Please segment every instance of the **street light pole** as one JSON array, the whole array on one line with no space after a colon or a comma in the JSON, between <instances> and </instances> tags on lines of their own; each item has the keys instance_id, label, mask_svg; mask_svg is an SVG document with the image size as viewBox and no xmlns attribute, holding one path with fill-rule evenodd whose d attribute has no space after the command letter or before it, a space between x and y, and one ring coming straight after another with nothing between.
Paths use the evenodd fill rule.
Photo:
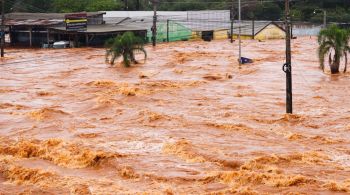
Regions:
<instances>
[{"instance_id":1,"label":"street light pole","mask_svg":"<svg viewBox=\"0 0 350 195\"><path fill-rule=\"evenodd\" d=\"M241 0L238 0L238 6L239 22L239 31L238 35L239 45L239 59L238 59L240 66L242 63L242 59L241 61L242 57L241 59L242 55L241 46Z\"/></svg>"},{"instance_id":2,"label":"street light pole","mask_svg":"<svg viewBox=\"0 0 350 195\"><path fill-rule=\"evenodd\" d=\"M292 69L291 60L292 62L291 55L291 22L290 15L289 0L285 0L285 16L286 44L286 62L283 67L283 70L286 74L286 111L289 115L293 113L293 108L292 89Z\"/></svg>"},{"instance_id":3,"label":"street light pole","mask_svg":"<svg viewBox=\"0 0 350 195\"><path fill-rule=\"evenodd\" d=\"M323 13L323 28L327 28L327 11L324 9L315 9L314 12L315 15L317 12L318 11L322 11Z\"/></svg>"}]
</instances>

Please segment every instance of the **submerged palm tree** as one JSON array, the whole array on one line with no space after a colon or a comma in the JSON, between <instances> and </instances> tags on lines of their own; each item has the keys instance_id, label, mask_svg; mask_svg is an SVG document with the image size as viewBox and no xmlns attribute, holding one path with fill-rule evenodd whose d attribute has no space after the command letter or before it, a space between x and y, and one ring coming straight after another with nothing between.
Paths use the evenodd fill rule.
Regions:
<instances>
[{"instance_id":1,"label":"submerged palm tree","mask_svg":"<svg viewBox=\"0 0 350 195\"><path fill-rule=\"evenodd\" d=\"M110 65L114 65L115 60L120 57L123 57L123 62L125 66L125 67L129 67L131 62L136 64L138 63L135 58L135 52L142 52L144 55L146 60L147 54L145 49L144 48L144 40L140 37L136 36L131 32L127 32L122 35L120 35L115 38L109 39L106 43L107 50L106 51L106 62L112 64Z\"/></svg>"},{"instance_id":2,"label":"submerged palm tree","mask_svg":"<svg viewBox=\"0 0 350 195\"><path fill-rule=\"evenodd\" d=\"M318 51L320 62L320 67L323 71L325 67L324 64L325 56L329 55L328 56L328 58L330 69L332 74L336 74L339 73L341 59L344 57L345 61L345 65L344 72L348 71L347 70L348 53L350 52L350 47L349 43L350 39L350 32L346 30L342 29L341 29L335 25L333 25L329 27L328 28L321 31L318 36L319 47Z\"/></svg>"}]
</instances>

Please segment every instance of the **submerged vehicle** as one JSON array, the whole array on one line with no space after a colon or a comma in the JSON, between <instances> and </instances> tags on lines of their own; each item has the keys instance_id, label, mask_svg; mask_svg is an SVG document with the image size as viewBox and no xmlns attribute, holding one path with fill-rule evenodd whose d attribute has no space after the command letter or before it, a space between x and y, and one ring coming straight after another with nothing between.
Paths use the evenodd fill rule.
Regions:
<instances>
[{"instance_id":1,"label":"submerged vehicle","mask_svg":"<svg viewBox=\"0 0 350 195\"><path fill-rule=\"evenodd\" d=\"M71 45L69 41L57 41L59 42L54 42L53 44L53 48L58 49L70 48Z\"/></svg>"}]
</instances>

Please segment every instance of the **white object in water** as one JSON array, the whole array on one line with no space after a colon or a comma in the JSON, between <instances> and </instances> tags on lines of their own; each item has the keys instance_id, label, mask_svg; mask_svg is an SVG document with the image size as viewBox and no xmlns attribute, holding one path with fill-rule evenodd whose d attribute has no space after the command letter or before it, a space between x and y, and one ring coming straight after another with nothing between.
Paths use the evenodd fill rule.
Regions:
<instances>
[{"instance_id":1,"label":"white object in water","mask_svg":"<svg viewBox=\"0 0 350 195\"><path fill-rule=\"evenodd\" d=\"M56 42L53 44L53 48L60 49L69 48L70 46L70 42L68 41L58 41L60 42Z\"/></svg>"}]
</instances>

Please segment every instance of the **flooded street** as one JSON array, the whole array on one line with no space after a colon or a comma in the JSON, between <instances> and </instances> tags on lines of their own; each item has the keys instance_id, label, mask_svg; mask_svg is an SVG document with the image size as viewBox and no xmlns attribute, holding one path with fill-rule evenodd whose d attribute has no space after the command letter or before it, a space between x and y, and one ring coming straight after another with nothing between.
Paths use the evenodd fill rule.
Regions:
<instances>
[{"instance_id":1,"label":"flooded street","mask_svg":"<svg viewBox=\"0 0 350 195\"><path fill-rule=\"evenodd\" d=\"M348 73L335 76L323 73L318 67L316 39L307 37L293 40L293 61L294 115L285 115L285 73L281 70L285 60L284 40L260 42L253 40L243 40L243 56L255 59L253 64L238 66L237 57L238 52L237 41L232 45L227 40L208 42L179 42L159 45L155 48L147 46L148 60L128 69L119 64L114 67L104 64L104 49L29 50L9 49L6 58L0 61L0 194L207 194L350 194L350 78Z\"/></svg>"}]
</instances>

